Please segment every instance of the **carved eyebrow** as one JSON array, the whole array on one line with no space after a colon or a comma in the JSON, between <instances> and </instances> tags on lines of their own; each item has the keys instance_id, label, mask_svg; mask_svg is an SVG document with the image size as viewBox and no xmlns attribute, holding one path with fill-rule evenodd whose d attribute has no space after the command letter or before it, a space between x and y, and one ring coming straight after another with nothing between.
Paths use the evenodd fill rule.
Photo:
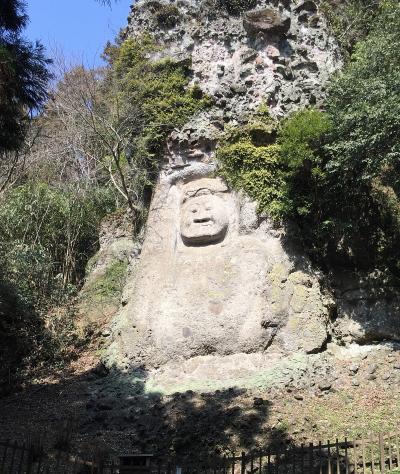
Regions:
<instances>
[{"instance_id":1,"label":"carved eyebrow","mask_svg":"<svg viewBox=\"0 0 400 474\"><path fill-rule=\"evenodd\" d=\"M182 201L183 203L192 198L203 195L211 195L214 193L208 188L200 188L195 191L186 191L184 194L183 200Z\"/></svg>"},{"instance_id":2,"label":"carved eyebrow","mask_svg":"<svg viewBox=\"0 0 400 474\"><path fill-rule=\"evenodd\" d=\"M208 188L198 188L200 189L196 190L192 197L196 197L198 195L203 195L212 194L212 191Z\"/></svg>"}]
</instances>

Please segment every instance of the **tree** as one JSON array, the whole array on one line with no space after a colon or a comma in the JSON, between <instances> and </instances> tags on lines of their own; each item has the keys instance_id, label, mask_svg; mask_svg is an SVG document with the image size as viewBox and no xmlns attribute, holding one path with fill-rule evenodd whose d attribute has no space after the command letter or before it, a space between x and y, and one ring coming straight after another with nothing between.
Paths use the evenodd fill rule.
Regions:
<instances>
[{"instance_id":1,"label":"tree","mask_svg":"<svg viewBox=\"0 0 400 474\"><path fill-rule=\"evenodd\" d=\"M48 70L50 60L46 59L43 46L39 42L33 43L28 42L21 36L21 32L26 25L28 20L25 10L25 3L20 0L3 0L0 5L0 151L15 150L22 144L26 129L29 115L33 110L38 109L43 105L47 97L46 91L48 82L51 76Z\"/></svg>"},{"instance_id":2,"label":"tree","mask_svg":"<svg viewBox=\"0 0 400 474\"><path fill-rule=\"evenodd\" d=\"M339 75L330 88L327 108L332 124L329 142L325 149L329 156L327 166L331 212L334 217L337 240L359 263L388 265L393 271L400 272L400 254L397 243L400 236L400 145L400 41L398 33L400 29L400 6L397 1L390 0L382 3L377 17L368 37L357 45L351 61L343 73Z\"/></svg>"},{"instance_id":3,"label":"tree","mask_svg":"<svg viewBox=\"0 0 400 474\"><path fill-rule=\"evenodd\" d=\"M345 57L347 60L353 51L356 44L361 40L365 39L374 23L375 18L379 12L379 6L382 0L321 0L320 7L326 18L329 26L338 42Z\"/></svg>"},{"instance_id":4,"label":"tree","mask_svg":"<svg viewBox=\"0 0 400 474\"><path fill-rule=\"evenodd\" d=\"M209 101L197 87L188 87L190 79L190 69L189 64L166 59L155 61L150 56L156 52L158 47L152 38L145 36L140 38L127 40L119 45L107 45L105 55L108 63L105 67L92 70L81 66L68 67L60 56L56 61L59 71L59 80L51 92L51 98L46 105L44 112L38 121L44 132L29 159L35 163L30 167L30 173L37 171L40 176L47 169L52 176L51 180L77 180L100 184L110 181L130 210L136 233L142 228L155 181L166 153L166 138L175 128L184 124L190 116L208 105Z\"/></svg>"}]
</instances>

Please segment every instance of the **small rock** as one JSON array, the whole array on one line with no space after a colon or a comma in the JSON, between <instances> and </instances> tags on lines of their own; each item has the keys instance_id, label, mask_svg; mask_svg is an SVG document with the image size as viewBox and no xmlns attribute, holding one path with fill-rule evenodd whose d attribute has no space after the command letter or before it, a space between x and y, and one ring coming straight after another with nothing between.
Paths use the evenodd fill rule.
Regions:
<instances>
[{"instance_id":1,"label":"small rock","mask_svg":"<svg viewBox=\"0 0 400 474\"><path fill-rule=\"evenodd\" d=\"M322 391L328 391L332 388L332 384L328 381L323 381L318 384L318 388Z\"/></svg>"},{"instance_id":2,"label":"small rock","mask_svg":"<svg viewBox=\"0 0 400 474\"><path fill-rule=\"evenodd\" d=\"M280 53L279 49L274 46L270 45L269 45L266 50L266 53L268 57L272 58L279 57L280 55Z\"/></svg>"},{"instance_id":3,"label":"small rock","mask_svg":"<svg viewBox=\"0 0 400 474\"><path fill-rule=\"evenodd\" d=\"M297 400L304 400L304 397L300 394L294 394L294 398Z\"/></svg>"},{"instance_id":4,"label":"small rock","mask_svg":"<svg viewBox=\"0 0 400 474\"><path fill-rule=\"evenodd\" d=\"M369 373L371 374L367 374L366 379L367 380L371 381L376 380L376 375Z\"/></svg>"},{"instance_id":5,"label":"small rock","mask_svg":"<svg viewBox=\"0 0 400 474\"><path fill-rule=\"evenodd\" d=\"M349 367L349 371L354 374L356 374L359 370L359 365L357 364L353 364Z\"/></svg>"},{"instance_id":6,"label":"small rock","mask_svg":"<svg viewBox=\"0 0 400 474\"><path fill-rule=\"evenodd\" d=\"M372 364L367 367L367 374L374 374L376 371L378 367L378 365L376 364Z\"/></svg>"},{"instance_id":7,"label":"small rock","mask_svg":"<svg viewBox=\"0 0 400 474\"><path fill-rule=\"evenodd\" d=\"M233 92L239 94L243 94L246 92L246 88L243 84L237 83L232 83L230 87Z\"/></svg>"},{"instance_id":8,"label":"small rock","mask_svg":"<svg viewBox=\"0 0 400 474\"><path fill-rule=\"evenodd\" d=\"M358 380L354 379L352 382L352 385L358 387L360 384Z\"/></svg>"},{"instance_id":9,"label":"small rock","mask_svg":"<svg viewBox=\"0 0 400 474\"><path fill-rule=\"evenodd\" d=\"M267 32L281 34L286 34L290 27L290 17L285 17L277 10L270 8L265 8L261 10L253 10L246 13L243 20L243 24L246 30L250 33Z\"/></svg>"}]
</instances>

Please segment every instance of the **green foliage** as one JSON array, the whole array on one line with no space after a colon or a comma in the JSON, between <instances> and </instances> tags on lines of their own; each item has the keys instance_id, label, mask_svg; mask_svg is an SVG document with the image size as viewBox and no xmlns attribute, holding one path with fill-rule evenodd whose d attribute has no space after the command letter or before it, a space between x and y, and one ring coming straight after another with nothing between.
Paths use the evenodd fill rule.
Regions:
<instances>
[{"instance_id":1,"label":"green foliage","mask_svg":"<svg viewBox=\"0 0 400 474\"><path fill-rule=\"evenodd\" d=\"M175 5L167 4L158 4L156 9L155 16L157 23L161 28L165 28L167 29L175 27L179 20L181 16L179 9Z\"/></svg>"},{"instance_id":2,"label":"green foliage","mask_svg":"<svg viewBox=\"0 0 400 474\"><path fill-rule=\"evenodd\" d=\"M101 218L114 208L113 195L106 189L88 189L80 192L72 189L63 190L39 183L31 183L11 190L3 199L0 213L1 255L3 268L7 268L7 280L15 289L25 307L30 307L40 310L46 305L57 302L60 296L69 286L78 284L82 277L87 260L95 251L98 239L98 226Z\"/></svg>"},{"instance_id":3,"label":"green foliage","mask_svg":"<svg viewBox=\"0 0 400 474\"><path fill-rule=\"evenodd\" d=\"M308 168L319 167L321 162L321 157L316 152L320 147L321 136L327 133L330 128L329 120L327 115L315 109L305 109L293 114L283 122L279 135L279 140L281 145L282 159L289 169L296 170L306 167Z\"/></svg>"},{"instance_id":4,"label":"green foliage","mask_svg":"<svg viewBox=\"0 0 400 474\"><path fill-rule=\"evenodd\" d=\"M92 277L90 284L85 286L82 296L86 304L95 305L98 303L108 302L109 305L115 297L120 297L125 279L128 262L116 260L116 261L111 262L99 276L95 278Z\"/></svg>"},{"instance_id":5,"label":"green foliage","mask_svg":"<svg viewBox=\"0 0 400 474\"><path fill-rule=\"evenodd\" d=\"M152 62L148 55L159 50L152 37L144 36L139 39L128 39L116 50L111 62L111 79L117 81L118 98L121 102L132 101L138 105L143 118L142 133L134 139L141 153L145 152L149 158L162 158L156 154L162 152L166 138L173 129L182 125L196 112L210 105L210 99L199 94L199 89L187 88L191 75L190 64L186 61L178 62L168 58Z\"/></svg>"},{"instance_id":6,"label":"green foliage","mask_svg":"<svg viewBox=\"0 0 400 474\"><path fill-rule=\"evenodd\" d=\"M400 273L400 250L398 244L400 237L400 67L400 5L390 0L382 3L368 36L358 44L350 62L342 73L331 84L325 113L311 109L294 113L282 122L278 134L279 156L269 161L267 151L253 142L248 133L246 138L240 130L230 134L233 139L228 145L224 144L219 152L223 173L231 183L244 189L259 202L259 208L268 212L275 218L290 219L297 224L305 247L318 263L325 268L341 265L355 269L370 270L377 268L398 277Z\"/></svg>"},{"instance_id":7,"label":"green foliage","mask_svg":"<svg viewBox=\"0 0 400 474\"><path fill-rule=\"evenodd\" d=\"M0 29L7 30L11 32L18 32L25 27L28 20L24 10L24 2L20 0L3 0L0 6Z\"/></svg>"},{"instance_id":8,"label":"green foliage","mask_svg":"<svg viewBox=\"0 0 400 474\"><path fill-rule=\"evenodd\" d=\"M383 7L374 29L366 40L359 44L346 70L333 84L330 90L330 98L328 102L328 110L333 124L329 150L333 156L331 169L339 168L347 171L350 178L356 177L363 181L379 174L383 166L398 164L400 156L400 104L399 93L400 71L400 42L398 33L400 26L400 5L390 2Z\"/></svg>"},{"instance_id":9,"label":"green foliage","mask_svg":"<svg viewBox=\"0 0 400 474\"><path fill-rule=\"evenodd\" d=\"M214 3L217 8L226 10L230 14L234 15L238 15L243 12L247 10L254 9L257 4L257 0L214 0Z\"/></svg>"},{"instance_id":10,"label":"green foliage","mask_svg":"<svg viewBox=\"0 0 400 474\"><path fill-rule=\"evenodd\" d=\"M0 151L15 150L21 145L26 129L27 111L41 107L47 97L46 87L50 76L47 67L50 61L45 58L43 46L39 43L33 44L22 38L20 33L27 23L27 17L25 13L25 4L18 0L4 0L0 6Z\"/></svg>"},{"instance_id":11,"label":"green foliage","mask_svg":"<svg viewBox=\"0 0 400 474\"><path fill-rule=\"evenodd\" d=\"M320 6L321 10L327 19L328 23L342 50L346 57L352 52L356 43L364 39L368 34L379 11L380 0L346 0L339 2L335 0L322 0Z\"/></svg>"},{"instance_id":12,"label":"green foliage","mask_svg":"<svg viewBox=\"0 0 400 474\"><path fill-rule=\"evenodd\" d=\"M224 141L218 146L217 157L221 166L219 171L220 175L226 179L229 184L237 189L242 189L253 199L257 201L259 212L268 212L273 218L280 218L287 206L284 189L283 174L280 157L280 145L270 143L271 139L275 132L274 125L269 117L268 119L257 117L253 121L241 128L228 131Z\"/></svg>"},{"instance_id":13,"label":"green foliage","mask_svg":"<svg viewBox=\"0 0 400 474\"><path fill-rule=\"evenodd\" d=\"M358 262L363 261L370 265L386 265L396 272L400 271L398 244L400 229L397 217L400 205L398 201L400 178L400 96L399 88L400 78L400 41L398 33L400 26L400 7L398 2L388 1L382 4L374 25L368 37L357 45L350 64L331 86L327 109L332 123L332 128L326 150L329 155L327 166L332 194L344 198L339 210L333 205L331 211L336 217L337 239L341 240Z\"/></svg>"},{"instance_id":14,"label":"green foliage","mask_svg":"<svg viewBox=\"0 0 400 474\"><path fill-rule=\"evenodd\" d=\"M88 259L96 250L98 243L98 227L101 217L114 209L114 199L109 190L88 188L80 190L71 188L59 189L43 183L29 183L11 190L3 196L0 209L0 347L0 380L9 367L24 361L23 365L37 368L42 363L54 365L65 362L72 355L71 348L79 346L80 341L75 330L74 319L73 299Z\"/></svg>"},{"instance_id":15,"label":"green foliage","mask_svg":"<svg viewBox=\"0 0 400 474\"><path fill-rule=\"evenodd\" d=\"M285 177L287 201L290 205L286 208L287 213L284 217L300 221L308 226L310 217L314 220L322 214L320 208L323 198L326 176L324 166L323 155L320 150L323 143L323 138L330 129L330 124L327 114L314 109L307 109L294 113L281 123L278 140L281 146L281 161Z\"/></svg>"},{"instance_id":16,"label":"green foliage","mask_svg":"<svg viewBox=\"0 0 400 474\"><path fill-rule=\"evenodd\" d=\"M165 153L166 139L173 129L182 126L193 114L211 105L210 99L204 95L198 87L188 87L191 77L190 63L186 61L177 62L169 58L155 61L151 59L153 55L160 52L160 48L149 35L145 35L141 37L124 41L121 45L107 48L106 53L109 63L108 73L105 79L104 90L106 102L118 104L116 121L124 124L134 116L136 123L129 136L128 144L124 152L131 171L130 178L136 180L135 189L136 201L135 206L143 209L147 205L152 186L158 175L159 168Z\"/></svg>"},{"instance_id":17,"label":"green foliage","mask_svg":"<svg viewBox=\"0 0 400 474\"><path fill-rule=\"evenodd\" d=\"M240 128L229 131L224 143L219 147L217 155L222 165L220 173L230 184L247 192L249 196L257 201L260 212L266 212L276 220L303 217L314 212L319 200L318 194L324 180L324 175L320 156L315 152L320 144L321 138L330 127L326 115L313 109L295 113L283 123L278 132L278 143L275 143L278 125L262 110L248 124Z\"/></svg>"}]
</instances>

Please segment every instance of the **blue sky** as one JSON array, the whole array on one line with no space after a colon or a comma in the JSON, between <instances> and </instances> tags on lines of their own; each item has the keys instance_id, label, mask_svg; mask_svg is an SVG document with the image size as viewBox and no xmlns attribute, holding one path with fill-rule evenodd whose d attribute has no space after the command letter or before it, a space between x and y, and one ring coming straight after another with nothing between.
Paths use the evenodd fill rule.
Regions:
<instances>
[{"instance_id":1,"label":"blue sky","mask_svg":"<svg viewBox=\"0 0 400 474\"><path fill-rule=\"evenodd\" d=\"M30 40L40 40L46 47L48 56L52 57L52 51L56 49L62 50L67 60L75 62L84 62L89 68L101 64L100 55L106 42L115 38L121 27L126 26L132 0L121 0L113 1L112 8L102 5L94 0L27 0L27 12L29 16L30 22L24 33Z\"/></svg>"}]
</instances>

